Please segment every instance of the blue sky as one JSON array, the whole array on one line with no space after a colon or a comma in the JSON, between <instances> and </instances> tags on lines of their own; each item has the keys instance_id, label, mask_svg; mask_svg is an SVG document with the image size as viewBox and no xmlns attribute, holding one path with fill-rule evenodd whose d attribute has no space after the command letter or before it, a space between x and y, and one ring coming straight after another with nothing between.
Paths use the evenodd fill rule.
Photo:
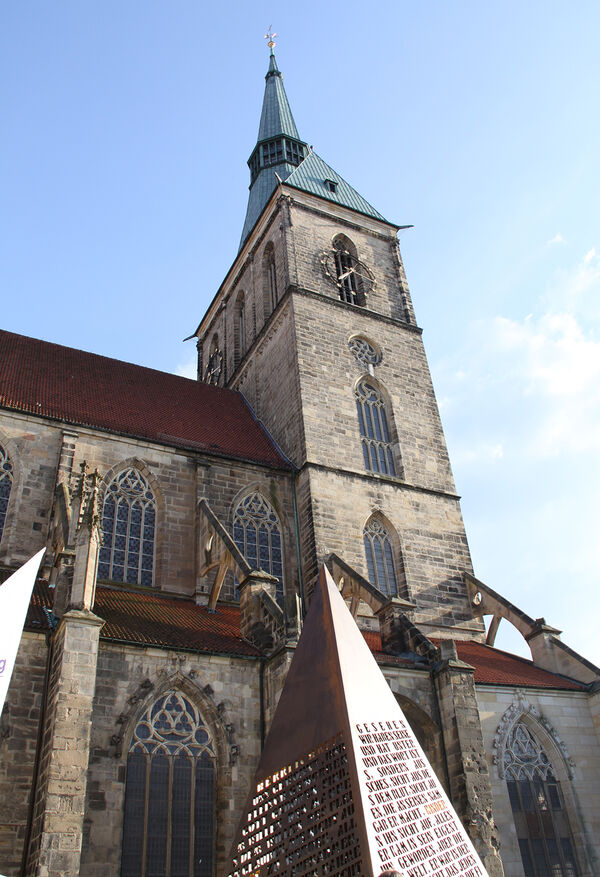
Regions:
<instances>
[{"instance_id":1,"label":"blue sky","mask_svg":"<svg viewBox=\"0 0 600 877\"><path fill-rule=\"evenodd\" d=\"M402 252L435 383L477 576L531 614L563 629L563 640L600 663L596 623L599 607L600 293L600 115L598 111L600 6L595 2L378 2L231 3L226 7L189 2L32 2L1 5L0 86L4 119L1 155L0 269L4 328L170 371L189 373L194 342L181 343L195 328L236 253L246 205L249 177L246 162L255 142L268 58L263 35L270 23L278 34L276 54L301 136L392 222L416 226L400 236ZM517 641L501 635L500 642L515 648Z\"/></svg>"}]
</instances>

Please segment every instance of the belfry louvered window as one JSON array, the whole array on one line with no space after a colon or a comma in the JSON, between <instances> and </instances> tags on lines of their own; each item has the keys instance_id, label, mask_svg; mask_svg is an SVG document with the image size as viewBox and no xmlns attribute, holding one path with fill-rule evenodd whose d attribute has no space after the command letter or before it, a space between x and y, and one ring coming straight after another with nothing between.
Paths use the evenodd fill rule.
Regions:
<instances>
[{"instance_id":1,"label":"belfry louvered window","mask_svg":"<svg viewBox=\"0 0 600 877\"><path fill-rule=\"evenodd\" d=\"M12 465L4 448L0 445L0 539L2 538L13 481L13 470Z\"/></svg>"},{"instance_id":2,"label":"belfry louvered window","mask_svg":"<svg viewBox=\"0 0 600 877\"><path fill-rule=\"evenodd\" d=\"M156 513L156 504L154 495L146 479L136 468L128 468L117 475L107 487L102 514L102 546L99 554L98 579L150 586L154 583L154 568Z\"/></svg>"},{"instance_id":3,"label":"belfry louvered window","mask_svg":"<svg viewBox=\"0 0 600 877\"><path fill-rule=\"evenodd\" d=\"M340 284L340 297L342 300L352 304L357 304L360 296L358 277L354 270L353 260L351 254L340 246L335 246L335 260L337 276Z\"/></svg>"},{"instance_id":4,"label":"belfry louvered window","mask_svg":"<svg viewBox=\"0 0 600 877\"><path fill-rule=\"evenodd\" d=\"M267 500L258 493L253 493L240 501L235 510L233 524L233 536L235 543L252 568L259 568L277 578L276 594L278 603L283 605L283 563L281 530L277 516Z\"/></svg>"},{"instance_id":5,"label":"belfry louvered window","mask_svg":"<svg viewBox=\"0 0 600 877\"><path fill-rule=\"evenodd\" d=\"M383 593L390 597L398 595L398 584L392 547L389 534L381 521L377 518L371 518L363 530L363 536L369 581Z\"/></svg>"},{"instance_id":6,"label":"belfry louvered window","mask_svg":"<svg viewBox=\"0 0 600 877\"><path fill-rule=\"evenodd\" d=\"M121 867L121 877L212 877L215 821L215 755L211 737L197 709L185 695L173 690L158 698L144 714L136 726L128 754Z\"/></svg>"},{"instance_id":7,"label":"belfry louvered window","mask_svg":"<svg viewBox=\"0 0 600 877\"><path fill-rule=\"evenodd\" d=\"M396 475L387 418L384 401L377 388L371 382L363 380L358 385L355 392L357 409L364 461L366 470L389 475Z\"/></svg>"},{"instance_id":8,"label":"belfry louvered window","mask_svg":"<svg viewBox=\"0 0 600 877\"><path fill-rule=\"evenodd\" d=\"M547 756L539 742L523 722L517 722L510 733L505 747L504 764L507 784L525 877L576 877L579 873L576 862L572 837L561 789Z\"/></svg>"}]
</instances>

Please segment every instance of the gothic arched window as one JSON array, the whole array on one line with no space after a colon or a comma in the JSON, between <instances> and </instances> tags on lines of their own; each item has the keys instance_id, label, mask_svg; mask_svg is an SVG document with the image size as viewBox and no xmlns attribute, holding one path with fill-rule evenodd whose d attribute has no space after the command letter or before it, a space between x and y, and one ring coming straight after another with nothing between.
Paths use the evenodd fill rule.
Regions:
<instances>
[{"instance_id":1,"label":"gothic arched window","mask_svg":"<svg viewBox=\"0 0 600 877\"><path fill-rule=\"evenodd\" d=\"M384 594L389 597L398 596L399 590L399 580L403 590L405 590L403 561L400 557L400 567L397 574L396 564L390 534L382 522L378 517L372 517L367 523L363 531L363 536L369 581Z\"/></svg>"},{"instance_id":2,"label":"gothic arched window","mask_svg":"<svg viewBox=\"0 0 600 877\"><path fill-rule=\"evenodd\" d=\"M579 874L574 853L574 847L561 789L548 758L541 745L524 722L517 722L511 730L506 743L504 758L505 775L515 824L525 877L575 877Z\"/></svg>"},{"instance_id":3,"label":"gothic arched window","mask_svg":"<svg viewBox=\"0 0 600 877\"><path fill-rule=\"evenodd\" d=\"M264 314L265 320L275 308L278 300L277 291L277 285L276 268L273 244L270 242L265 249L263 260L263 282Z\"/></svg>"},{"instance_id":4,"label":"gothic arched window","mask_svg":"<svg viewBox=\"0 0 600 877\"><path fill-rule=\"evenodd\" d=\"M259 568L277 578L276 596L279 604L283 604L283 562L281 528L277 517L273 509L266 499L256 492L242 499L235 509L233 521L233 537L237 546L252 568Z\"/></svg>"},{"instance_id":5,"label":"gothic arched window","mask_svg":"<svg viewBox=\"0 0 600 877\"><path fill-rule=\"evenodd\" d=\"M128 468L119 473L108 485L105 496L102 517L102 546L99 553L98 578L108 580L148 586L153 585L154 571L156 509L155 497L148 482L136 468Z\"/></svg>"},{"instance_id":6,"label":"gothic arched window","mask_svg":"<svg viewBox=\"0 0 600 877\"><path fill-rule=\"evenodd\" d=\"M2 538L12 486L13 478L13 468L5 449L0 445L0 539Z\"/></svg>"},{"instance_id":7,"label":"gothic arched window","mask_svg":"<svg viewBox=\"0 0 600 877\"><path fill-rule=\"evenodd\" d=\"M350 240L344 235L339 235L333 242L335 265L341 300L349 303L362 305L366 303L359 274L355 271L358 261L356 249Z\"/></svg>"},{"instance_id":8,"label":"gothic arched window","mask_svg":"<svg viewBox=\"0 0 600 877\"><path fill-rule=\"evenodd\" d=\"M367 380L361 380L355 391L357 409L365 467L367 470L389 475L396 475L384 401L379 391L374 384Z\"/></svg>"},{"instance_id":9,"label":"gothic arched window","mask_svg":"<svg viewBox=\"0 0 600 877\"><path fill-rule=\"evenodd\" d=\"M136 726L128 753L121 867L121 877L212 877L215 815L215 756L211 737L196 708L183 693L173 690L158 698L146 711Z\"/></svg>"}]
</instances>

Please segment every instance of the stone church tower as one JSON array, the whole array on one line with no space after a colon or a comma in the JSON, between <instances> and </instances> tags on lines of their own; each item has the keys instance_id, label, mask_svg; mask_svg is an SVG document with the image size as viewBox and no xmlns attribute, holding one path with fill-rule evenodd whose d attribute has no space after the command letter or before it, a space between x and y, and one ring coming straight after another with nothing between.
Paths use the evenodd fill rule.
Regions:
<instances>
[{"instance_id":1,"label":"stone church tower","mask_svg":"<svg viewBox=\"0 0 600 877\"><path fill-rule=\"evenodd\" d=\"M463 572L472 571L467 542L420 330L416 322L397 241L398 227L390 223L311 149L298 133L275 58L271 53L257 143L248 161L251 177L248 209L238 256L198 328L199 378L241 391L295 469L303 592L306 598L319 565L333 553L389 596L397 599L426 634L463 638L481 634L482 626L472 618Z\"/></svg>"},{"instance_id":2,"label":"stone church tower","mask_svg":"<svg viewBox=\"0 0 600 877\"><path fill-rule=\"evenodd\" d=\"M47 548L0 724L0 874L31 877L222 877L226 872L232 841L299 636L319 568L325 563L481 857L490 877L591 877L600 871L600 670L560 641L560 631L520 610L475 577L432 384L393 226L309 146L298 133L272 47L257 142L249 158L250 192L239 252L198 327L198 381L194 381L0 330L0 583L38 549ZM493 648L500 619L512 622L531 647L531 662ZM406 864L407 877L424 873ZM304 873L318 873L316 859Z\"/></svg>"}]
</instances>

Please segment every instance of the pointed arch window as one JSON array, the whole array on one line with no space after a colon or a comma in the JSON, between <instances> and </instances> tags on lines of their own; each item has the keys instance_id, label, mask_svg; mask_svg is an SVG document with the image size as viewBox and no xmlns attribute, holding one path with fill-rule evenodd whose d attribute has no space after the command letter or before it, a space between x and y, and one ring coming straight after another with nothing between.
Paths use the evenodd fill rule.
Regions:
<instances>
[{"instance_id":1,"label":"pointed arch window","mask_svg":"<svg viewBox=\"0 0 600 877\"><path fill-rule=\"evenodd\" d=\"M389 597L398 596L399 591L398 584L398 578L390 534L380 519L374 516L368 522L363 531L363 536L369 581L383 593ZM402 580L404 579L403 568L402 571Z\"/></svg>"},{"instance_id":2,"label":"pointed arch window","mask_svg":"<svg viewBox=\"0 0 600 877\"><path fill-rule=\"evenodd\" d=\"M121 867L121 877L212 877L215 816L215 754L211 736L197 709L183 693L172 690L157 699L146 711L136 726L128 753Z\"/></svg>"},{"instance_id":3,"label":"pointed arch window","mask_svg":"<svg viewBox=\"0 0 600 877\"><path fill-rule=\"evenodd\" d=\"M237 546L252 568L260 568L277 579L276 594L277 602L283 606L283 558L281 529L278 518L271 506L261 494L255 492L241 500L235 509L233 523L233 537Z\"/></svg>"},{"instance_id":4,"label":"pointed arch window","mask_svg":"<svg viewBox=\"0 0 600 877\"><path fill-rule=\"evenodd\" d=\"M265 319L270 315L277 305L278 298L277 293L277 283L276 268L273 244L270 241L265 250L263 260L264 315Z\"/></svg>"},{"instance_id":5,"label":"pointed arch window","mask_svg":"<svg viewBox=\"0 0 600 877\"><path fill-rule=\"evenodd\" d=\"M505 746L504 765L507 784L519 845L525 877L578 877L579 873L574 852L574 846L560 786L549 760L541 745L524 722L516 722L509 735Z\"/></svg>"},{"instance_id":6,"label":"pointed arch window","mask_svg":"<svg viewBox=\"0 0 600 877\"><path fill-rule=\"evenodd\" d=\"M373 383L367 380L362 380L358 385L355 391L357 409L364 461L367 470L389 475L396 475L385 404L380 392Z\"/></svg>"},{"instance_id":7,"label":"pointed arch window","mask_svg":"<svg viewBox=\"0 0 600 877\"><path fill-rule=\"evenodd\" d=\"M239 363L245 352L246 338L246 326L245 297L244 292L240 292L235 303L234 324L234 347L235 365Z\"/></svg>"},{"instance_id":8,"label":"pointed arch window","mask_svg":"<svg viewBox=\"0 0 600 877\"><path fill-rule=\"evenodd\" d=\"M13 468L7 453L4 448L0 445L0 540L2 538L12 486L13 480Z\"/></svg>"},{"instance_id":9,"label":"pointed arch window","mask_svg":"<svg viewBox=\"0 0 600 877\"><path fill-rule=\"evenodd\" d=\"M357 255L354 247L348 238L342 236L334 239L334 252L335 264L341 300L353 304L364 304L360 285L360 280L355 270Z\"/></svg>"},{"instance_id":10,"label":"pointed arch window","mask_svg":"<svg viewBox=\"0 0 600 877\"><path fill-rule=\"evenodd\" d=\"M149 483L136 468L128 468L117 475L107 487L102 513L102 534L103 544L99 553L98 578L108 580L148 586L153 585L156 523L156 501Z\"/></svg>"}]
</instances>

